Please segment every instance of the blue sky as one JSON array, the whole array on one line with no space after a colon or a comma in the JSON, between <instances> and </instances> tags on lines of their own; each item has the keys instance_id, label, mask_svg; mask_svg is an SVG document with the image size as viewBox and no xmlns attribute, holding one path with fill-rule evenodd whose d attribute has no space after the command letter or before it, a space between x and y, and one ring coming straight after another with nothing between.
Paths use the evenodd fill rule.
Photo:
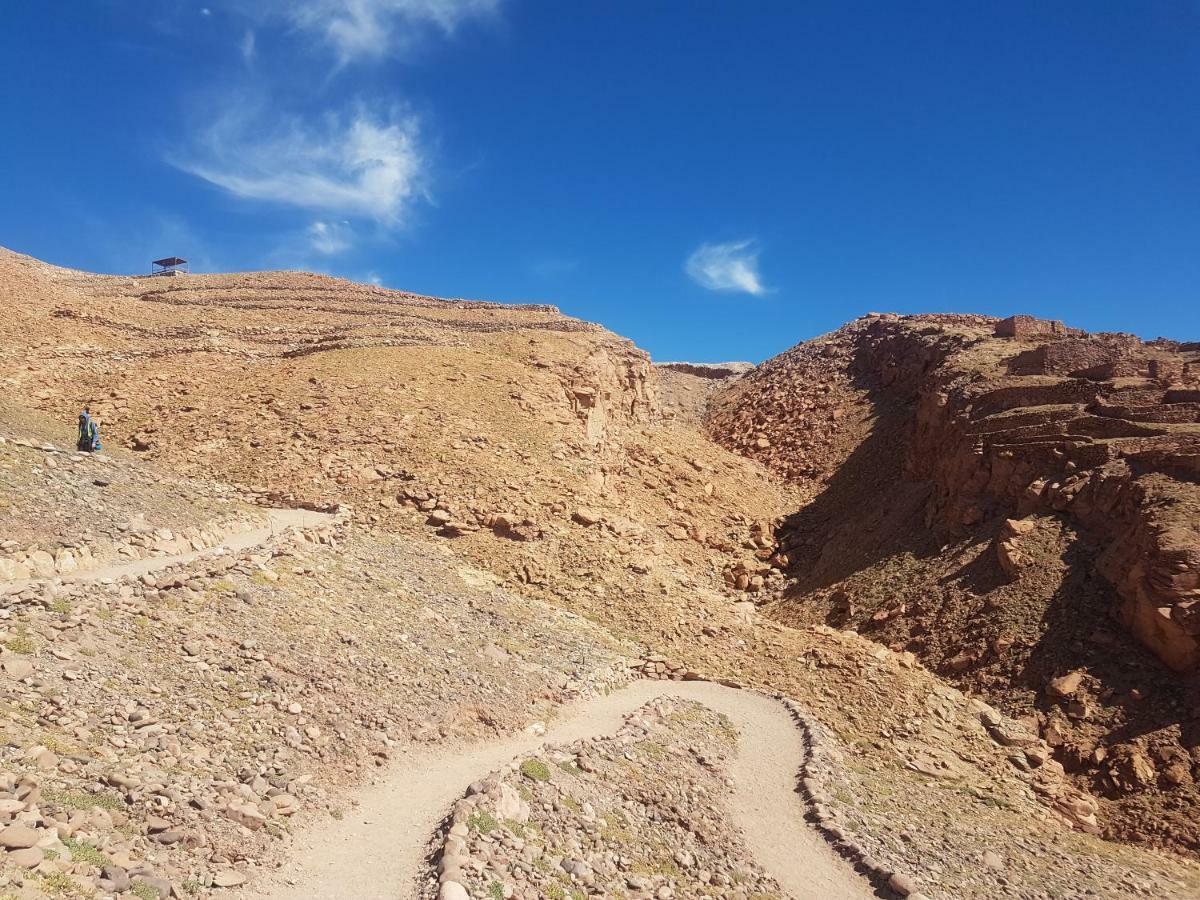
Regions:
<instances>
[{"instance_id":1,"label":"blue sky","mask_svg":"<svg viewBox=\"0 0 1200 900\"><path fill-rule=\"evenodd\" d=\"M548 302L629 336L659 359L760 360L869 310L1034 313L1088 328L1200 340L1200 3L1190 0L819 2L476 0L61 0L6 4L0 42L0 244L64 265L106 272L140 272L156 256L179 253L207 272L284 267L315 270L441 296Z\"/></svg>"}]
</instances>

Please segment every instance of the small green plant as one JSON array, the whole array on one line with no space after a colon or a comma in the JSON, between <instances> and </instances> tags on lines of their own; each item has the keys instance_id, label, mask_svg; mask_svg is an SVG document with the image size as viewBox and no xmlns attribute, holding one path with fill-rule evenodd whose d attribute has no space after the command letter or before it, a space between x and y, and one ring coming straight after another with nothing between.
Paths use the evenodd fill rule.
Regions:
<instances>
[{"instance_id":1,"label":"small green plant","mask_svg":"<svg viewBox=\"0 0 1200 900\"><path fill-rule=\"evenodd\" d=\"M21 654L29 655L36 652L37 646L29 635L26 626L23 625L18 627L17 633L5 645L11 652Z\"/></svg>"},{"instance_id":2,"label":"small green plant","mask_svg":"<svg viewBox=\"0 0 1200 900\"><path fill-rule=\"evenodd\" d=\"M557 763L558 767L569 774L577 776L581 775L583 771L574 760L567 760Z\"/></svg>"},{"instance_id":3,"label":"small green plant","mask_svg":"<svg viewBox=\"0 0 1200 900\"><path fill-rule=\"evenodd\" d=\"M80 810L88 810L97 807L110 811L126 810L126 804L121 798L113 794L101 792L77 791L61 791L49 790L42 793L42 798L47 804L67 809Z\"/></svg>"},{"instance_id":4,"label":"small green plant","mask_svg":"<svg viewBox=\"0 0 1200 900\"><path fill-rule=\"evenodd\" d=\"M552 884L545 887L545 893L548 900L565 900L566 896L562 887L556 884Z\"/></svg>"},{"instance_id":5,"label":"small green plant","mask_svg":"<svg viewBox=\"0 0 1200 900\"><path fill-rule=\"evenodd\" d=\"M70 837L62 838L62 843L69 849L75 861L85 862L100 868L111 863L110 858L93 845L87 842L77 840Z\"/></svg>"},{"instance_id":6,"label":"small green plant","mask_svg":"<svg viewBox=\"0 0 1200 900\"><path fill-rule=\"evenodd\" d=\"M499 827L499 823L494 816L485 811L480 811L471 815L468 819L468 827L472 828L481 833L486 834Z\"/></svg>"},{"instance_id":7,"label":"small green plant","mask_svg":"<svg viewBox=\"0 0 1200 900\"><path fill-rule=\"evenodd\" d=\"M136 884L132 888L132 893L141 900L160 900L160 896L158 890L153 886L144 882Z\"/></svg>"},{"instance_id":8,"label":"small green plant","mask_svg":"<svg viewBox=\"0 0 1200 900\"><path fill-rule=\"evenodd\" d=\"M68 615L72 608L69 600L63 597L56 597L51 601L50 608L51 612L62 615Z\"/></svg>"},{"instance_id":9,"label":"small green plant","mask_svg":"<svg viewBox=\"0 0 1200 900\"><path fill-rule=\"evenodd\" d=\"M504 896L503 885L498 881L493 880L489 886L488 892L492 900L504 900Z\"/></svg>"},{"instance_id":10,"label":"small green plant","mask_svg":"<svg viewBox=\"0 0 1200 900\"><path fill-rule=\"evenodd\" d=\"M201 893L205 887L198 880L189 878L184 880L182 883L182 888L185 893L196 895Z\"/></svg>"},{"instance_id":11,"label":"small green plant","mask_svg":"<svg viewBox=\"0 0 1200 900\"><path fill-rule=\"evenodd\" d=\"M542 782L550 782L550 770L545 764L538 760L532 759L523 761L520 767L520 771L523 776L532 780Z\"/></svg>"},{"instance_id":12,"label":"small green plant","mask_svg":"<svg viewBox=\"0 0 1200 900\"><path fill-rule=\"evenodd\" d=\"M513 819L505 819L502 823L504 828L517 838L524 838L527 832L526 825Z\"/></svg>"},{"instance_id":13,"label":"small green plant","mask_svg":"<svg viewBox=\"0 0 1200 900\"><path fill-rule=\"evenodd\" d=\"M81 896L94 896L92 892L85 892L78 883L66 874L57 872L41 877L41 887L46 893L52 896L70 897Z\"/></svg>"},{"instance_id":14,"label":"small green plant","mask_svg":"<svg viewBox=\"0 0 1200 900\"><path fill-rule=\"evenodd\" d=\"M66 755L73 752L74 748L55 735L43 735L41 742L48 750L60 755Z\"/></svg>"}]
</instances>

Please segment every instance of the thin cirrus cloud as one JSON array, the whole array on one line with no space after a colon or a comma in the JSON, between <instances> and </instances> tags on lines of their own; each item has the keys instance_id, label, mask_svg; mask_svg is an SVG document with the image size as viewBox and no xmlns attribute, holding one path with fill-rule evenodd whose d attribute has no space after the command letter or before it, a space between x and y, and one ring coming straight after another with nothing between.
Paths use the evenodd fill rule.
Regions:
<instances>
[{"instance_id":1,"label":"thin cirrus cloud","mask_svg":"<svg viewBox=\"0 0 1200 900\"><path fill-rule=\"evenodd\" d=\"M265 7L273 17L283 19L293 26L317 37L334 50L341 65L393 55L404 55L415 50L430 28L451 35L464 21L488 17L498 10L501 0L298 0Z\"/></svg>"},{"instance_id":2,"label":"thin cirrus cloud","mask_svg":"<svg viewBox=\"0 0 1200 900\"><path fill-rule=\"evenodd\" d=\"M176 166L240 198L332 213L353 218L365 218L390 227L403 224L414 203L427 198L425 157L420 142L419 124L414 117L394 116L381 121L360 108L348 116L328 115L316 125L297 118L286 118L271 127L254 113L236 113L219 118L200 138L193 153L186 158L172 160Z\"/></svg>"},{"instance_id":3,"label":"thin cirrus cloud","mask_svg":"<svg viewBox=\"0 0 1200 900\"><path fill-rule=\"evenodd\" d=\"M685 273L700 286L713 291L746 293L758 296L768 292L757 269L759 252L754 241L746 240L714 244L704 243L690 255L685 264Z\"/></svg>"},{"instance_id":4,"label":"thin cirrus cloud","mask_svg":"<svg viewBox=\"0 0 1200 900\"><path fill-rule=\"evenodd\" d=\"M353 244L353 232L348 222L336 222L317 220L312 222L306 230L306 235L310 248L321 255L336 255L350 249Z\"/></svg>"},{"instance_id":5,"label":"thin cirrus cloud","mask_svg":"<svg viewBox=\"0 0 1200 900\"><path fill-rule=\"evenodd\" d=\"M248 65L252 63L256 54L256 35L254 29L247 29L244 33L239 48L244 62Z\"/></svg>"}]
</instances>

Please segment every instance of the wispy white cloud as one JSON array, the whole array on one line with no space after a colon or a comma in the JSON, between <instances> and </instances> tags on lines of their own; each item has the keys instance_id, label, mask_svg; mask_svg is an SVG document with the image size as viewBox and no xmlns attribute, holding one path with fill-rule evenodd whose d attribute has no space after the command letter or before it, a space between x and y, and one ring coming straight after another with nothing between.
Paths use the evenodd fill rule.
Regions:
<instances>
[{"instance_id":1,"label":"wispy white cloud","mask_svg":"<svg viewBox=\"0 0 1200 900\"><path fill-rule=\"evenodd\" d=\"M315 122L294 118L274 118L268 107L265 113L249 104L237 104L203 133L191 153L171 160L177 166L239 197L369 219L390 226L401 224L413 204L426 197L426 164L420 141L419 126L415 117L394 115L381 121L360 108L348 116L328 115Z\"/></svg>"},{"instance_id":2,"label":"wispy white cloud","mask_svg":"<svg viewBox=\"0 0 1200 900\"><path fill-rule=\"evenodd\" d=\"M253 62L257 52L256 43L256 35L254 29L247 29L244 34L239 46L243 60L248 65Z\"/></svg>"},{"instance_id":3,"label":"wispy white cloud","mask_svg":"<svg viewBox=\"0 0 1200 900\"><path fill-rule=\"evenodd\" d=\"M690 255L685 264L685 273L700 285L712 291L738 292L761 295L767 292L758 270L758 251L753 240L746 240L715 244L703 244Z\"/></svg>"},{"instance_id":4,"label":"wispy white cloud","mask_svg":"<svg viewBox=\"0 0 1200 900\"><path fill-rule=\"evenodd\" d=\"M341 65L390 56L402 56L414 51L431 30L451 35L464 21L488 17L497 11L501 0L272 0L243 0L243 5L250 14L260 19L281 20L315 37L334 51Z\"/></svg>"},{"instance_id":5,"label":"wispy white cloud","mask_svg":"<svg viewBox=\"0 0 1200 900\"><path fill-rule=\"evenodd\" d=\"M334 255L344 252L353 246L353 231L348 222L334 222L318 220L311 223L306 232L309 245L314 251L323 255Z\"/></svg>"}]
</instances>

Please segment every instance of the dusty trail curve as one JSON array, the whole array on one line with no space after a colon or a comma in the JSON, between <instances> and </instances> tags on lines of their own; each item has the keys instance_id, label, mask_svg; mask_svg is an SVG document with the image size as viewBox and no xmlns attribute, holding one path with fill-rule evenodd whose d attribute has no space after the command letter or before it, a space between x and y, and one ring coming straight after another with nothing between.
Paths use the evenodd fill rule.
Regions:
<instances>
[{"instance_id":1,"label":"dusty trail curve","mask_svg":"<svg viewBox=\"0 0 1200 900\"><path fill-rule=\"evenodd\" d=\"M705 682L640 681L607 696L567 704L544 736L518 735L456 751L415 749L397 758L384 781L361 791L359 804L345 819L318 824L298 836L288 864L277 876L240 895L247 900L402 900L414 896L428 843L449 808L470 783L519 756L534 752L547 743L561 744L617 732L625 716L655 697L670 695L693 700L728 716L739 731L738 752L731 769L735 784L730 812L756 860L794 900L862 900L875 896L867 884L804 820L805 805L795 790L804 755L801 735L784 705L761 695Z\"/></svg>"},{"instance_id":2,"label":"dusty trail curve","mask_svg":"<svg viewBox=\"0 0 1200 900\"><path fill-rule=\"evenodd\" d=\"M54 581L69 583L87 582L126 577L135 578L145 574L215 555L244 550L264 544L281 532L291 528L308 528L321 526L334 520L331 514L301 509L268 509L269 524L264 527L233 533L215 547L179 554L141 559L87 570L53 578L39 578L0 583L0 594L22 590L31 585Z\"/></svg>"}]
</instances>

